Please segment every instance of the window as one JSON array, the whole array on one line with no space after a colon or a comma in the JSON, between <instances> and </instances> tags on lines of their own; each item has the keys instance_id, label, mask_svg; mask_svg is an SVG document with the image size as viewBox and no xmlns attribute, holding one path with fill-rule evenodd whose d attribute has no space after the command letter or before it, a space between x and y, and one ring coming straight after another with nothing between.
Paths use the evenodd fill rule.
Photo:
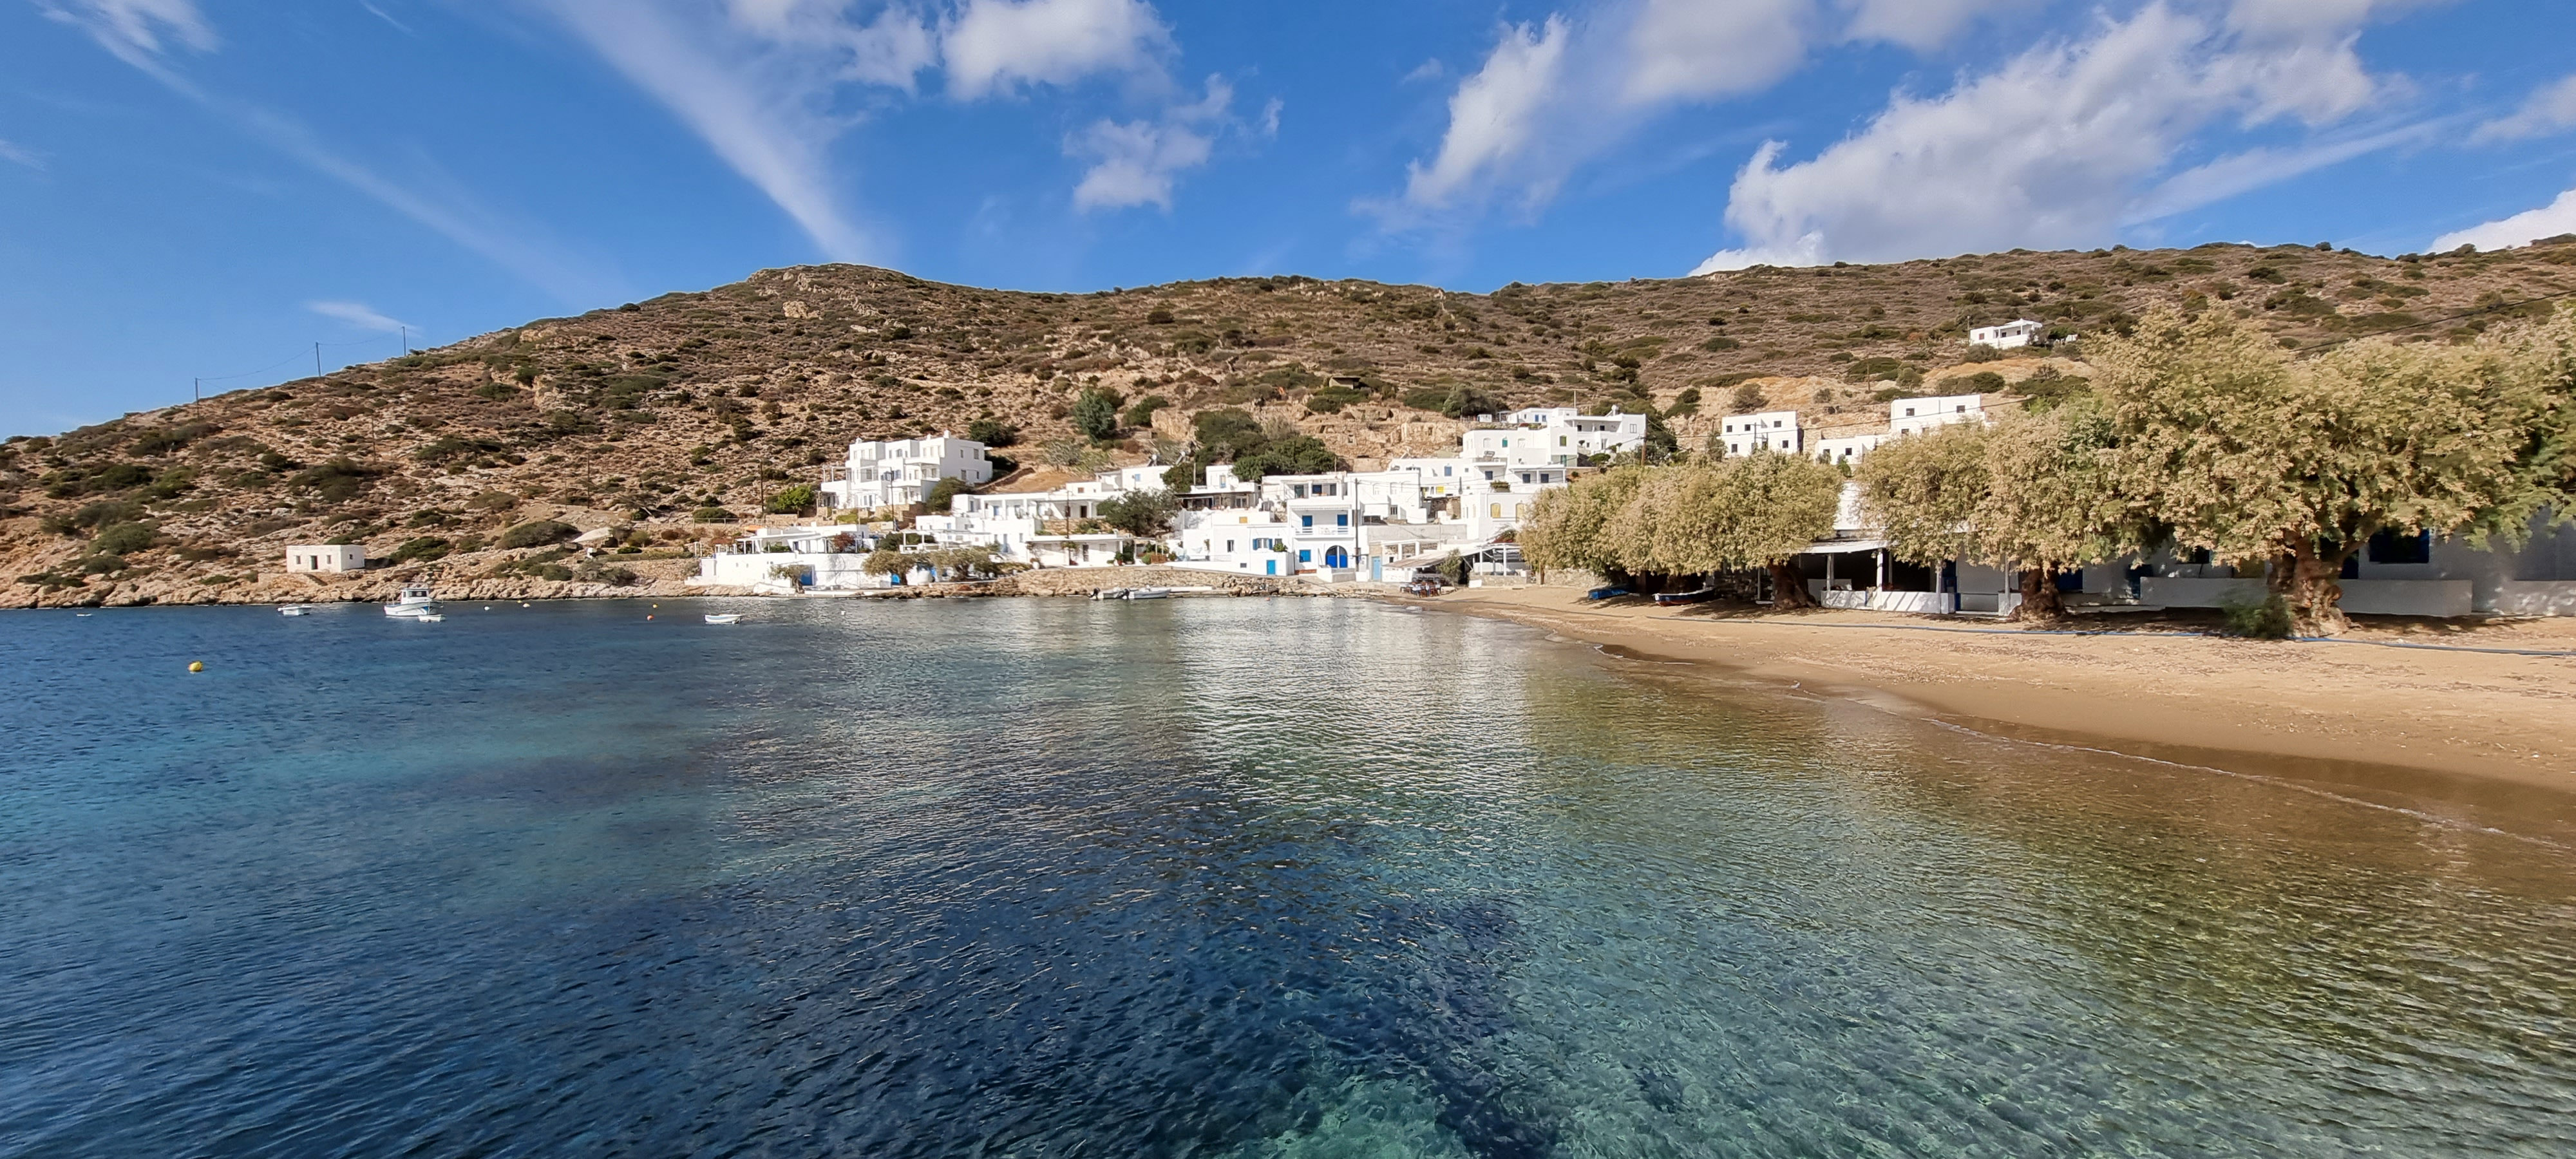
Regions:
<instances>
[{"instance_id":1,"label":"window","mask_svg":"<svg viewBox=\"0 0 2576 1159\"><path fill-rule=\"evenodd\" d=\"M1311 549L1305 549L1298 552L1300 562L1312 562L1313 554Z\"/></svg>"},{"instance_id":2,"label":"window","mask_svg":"<svg viewBox=\"0 0 2576 1159\"><path fill-rule=\"evenodd\" d=\"M1559 443L1560 447L1568 445L1568 440L1566 436L1559 436Z\"/></svg>"},{"instance_id":3,"label":"window","mask_svg":"<svg viewBox=\"0 0 2576 1159\"><path fill-rule=\"evenodd\" d=\"M1908 417L1914 417L1916 414L1916 409L1913 407L1907 407L1904 414Z\"/></svg>"},{"instance_id":4,"label":"window","mask_svg":"<svg viewBox=\"0 0 2576 1159\"><path fill-rule=\"evenodd\" d=\"M1500 518L1502 513L1502 508L1500 503L1495 503L1490 505L1489 517L1494 518Z\"/></svg>"},{"instance_id":5,"label":"window","mask_svg":"<svg viewBox=\"0 0 2576 1159\"><path fill-rule=\"evenodd\" d=\"M1348 526L1349 515L1345 513L1335 515L1335 520L1336 526Z\"/></svg>"},{"instance_id":6,"label":"window","mask_svg":"<svg viewBox=\"0 0 2576 1159\"><path fill-rule=\"evenodd\" d=\"M1229 554L1236 550L1236 541L1232 540L1226 540L1226 550Z\"/></svg>"},{"instance_id":7,"label":"window","mask_svg":"<svg viewBox=\"0 0 2576 1159\"><path fill-rule=\"evenodd\" d=\"M2430 532L2403 534L2393 531L2381 531L2372 536L2367 545L2368 560L2375 564L2424 564L2430 562Z\"/></svg>"},{"instance_id":8,"label":"window","mask_svg":"<svg viewBox=\"0 0 2576 1159\"><path fill-rule=\"evenodd\" d=\"M1314 525L1314 517L1310 515L1301 516L1303 528L1311 530Z\"/></svg>"}]
</instances>

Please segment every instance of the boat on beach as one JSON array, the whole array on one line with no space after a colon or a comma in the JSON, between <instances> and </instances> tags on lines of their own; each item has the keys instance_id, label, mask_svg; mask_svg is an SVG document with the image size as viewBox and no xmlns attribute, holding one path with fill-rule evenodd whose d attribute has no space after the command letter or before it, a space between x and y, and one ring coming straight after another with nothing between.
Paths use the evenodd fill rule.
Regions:
<instances>
[{"instance_id":1,"label":"boat on beach","mask_svg":"<svg viewBox=\"0 0 2576 1159\"><path fill-rule=\"evenodd\" d=\"M1126 590L1123 598L1130 600L1146 600L1170 598L1173 593L1171 589L1159 587L1145 587Z\"/></svg>"},{"instance_id":2,"label":"boat on beach","mask_svg":"<svg viewBox=\"0 0 2576 1159\"><path fill-rule=\"evenodd\" d=\"M431 588L424 586L403 587L397 602L381 606L387 616L399 618L437 618L437 608Z\"/></svg>"},{"instance_id":3,"label":"boat on beach","mask_svg":"<svg viewBox=\"0 0 2576 1159\"><path fill-rule=\"evenodd\" d=\"M1121 588L1106 588L1094 592L1090 598L1096 601L1124 599L1127 595L1127 589Z\"/></svg>"},{"instance_id":4,"label":"boat on beach","mask_svg":"<svg viewBox=\"0 0 2576 1159\"><path fill-rule=\"evenodd\" d=\"M741 613L704 614L704 621L711 625L729 625L738 623L743 618Z\"/></svg>"}]
</instances>

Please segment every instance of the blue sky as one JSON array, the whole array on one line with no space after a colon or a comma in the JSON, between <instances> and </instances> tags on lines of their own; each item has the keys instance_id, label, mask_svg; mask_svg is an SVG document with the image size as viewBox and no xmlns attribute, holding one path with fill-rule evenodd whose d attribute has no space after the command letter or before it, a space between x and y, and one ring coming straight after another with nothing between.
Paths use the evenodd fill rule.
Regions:
<instances>
[{"instance_id":1,"label":"blue sky","mask_svg":"<svg viewBox=\"0 0 2576 1159\"><path fill-rule=\"evenodd\" d=\"M2564 0L1622 0L1233 3L1118 0L0 0L0 432L39 434L189 398L311 372L397 353L401 324L422 344L739 278L758 268L847 259L985 287L1083 290L1205 276L1289 272L1488 289L1506 282L1674 276L1755 262L1875 261L1999 249L2319 240L2387 254L2469 242L2492 248L2576 227L2576 22Z\"/></svg>"}]
</instances>

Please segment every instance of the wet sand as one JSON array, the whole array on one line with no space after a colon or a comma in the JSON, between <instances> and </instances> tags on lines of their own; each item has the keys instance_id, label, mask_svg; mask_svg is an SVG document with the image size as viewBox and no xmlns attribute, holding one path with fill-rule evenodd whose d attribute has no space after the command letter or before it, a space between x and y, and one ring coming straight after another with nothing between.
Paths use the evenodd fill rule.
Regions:
<instances>
[{"instance_id":1,"label":"wet sand","mask_svg":"<svg viewBox=\"0 0 2576 1159\"><path fill-rule=\"evenodd\" d=\"M2386 643L2576 652L2576 620L2559 619L2473 625L2363 624L2343 642L2268 642L2151 629L2137 635L2066 635L2019 631L2016 625L1838 610L1781 613L1709 606L1660 609L1640 599L1588 604L1576 588L1550 587L1465 590L1422 602L1429 607L1514 620L1623 654L1720 666L1741 678L1815 694L1844 696L2006 735L2185 761L2247 757L2359 788L2392 788L2430 772L2445 782L2485 782L2481 797L2510 786L2576 801L2576 658L2373 646ZM2106 615L2077 622L2081 628L2136 630L2134 623Z\"/></svg>"}]
</instances>

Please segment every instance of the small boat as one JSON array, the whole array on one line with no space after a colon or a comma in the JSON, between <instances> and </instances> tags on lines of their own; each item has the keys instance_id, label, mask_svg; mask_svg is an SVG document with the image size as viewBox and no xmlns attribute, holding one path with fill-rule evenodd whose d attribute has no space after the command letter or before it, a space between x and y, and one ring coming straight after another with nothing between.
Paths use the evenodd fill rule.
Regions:
<instances>
[{"instance_id":1,"label":"small boat","mask_svg":"<svg viewBox=\"0 0 2576 1159\"><path fill-rule=\"evenodd\" d=\"M1114 600L1126 598L1127 589L1119 588L1109 588L1096 591L1090 598L1096 601L1103 600Z\"/></svg>"},{"instance_id":2,"label":"small boat","mask_svg":"<svg viewBox=\"0 0 2576 1159\"><path fill-rule=\"evenodd\" d=\"M1607 586L1590 590L1586 594L1585 599L1596 601L1625 596L1631 594L1629 589L1623 586Z\"/></svg>"},{"instance_id":3,"label":"small boat","mask_svg":"<svg viewBox=\"0 0 2576 1159\"><path fill-rule=\"evenodd\" d=\"M706 614L703 619L707 624L716 625L730 625L739 623L742 618L742 613L723 613L721 614Z\"/></svg>"},{"instance_id":4,"label":"small boat","mask_svg":"<svg viewBox=\"0 0 2576 1159\"><path fill-rule=\"evenodd\" d=\"M1693 604L1704 602L1715 597L1718 593L1712 589L1702 589L1694 591L1673 593L1659 593L1653 598L1658 606L1667 606Z\"/></svg>"},{"instance_id":5,"label":"small boat","mask_svg":"<svg viewBox=\"0 0 2576 1159\"><path fill-rule=\"evenodd\" d=\"M386 615L401 618L409 618L436 614L436 606L431 588L424 586L403 587L397 602L382 606Z\"/></svg>"},{"instance_id":6,"label":"small boat","mask_svg":"<svg viewBox=\"0 0 2576 1159\"><path fill-rule=\"evenodd\" d=\"M1149 600L1170 598L1172 594L1171 589L1159 587L1145 587L1126 590L1123 598L1130 600Z\"/></svg>"},{"instance_id":7,"label":"small boat","mask_svg":"<svg viewBox=\"0 0 2576 1159\"><path fill-rule=\"evenodd\" d=\"M309 605L285 605L278 609L280 614L286 616L304 616L315 610Z\"/></svg>"}]
</instances>

